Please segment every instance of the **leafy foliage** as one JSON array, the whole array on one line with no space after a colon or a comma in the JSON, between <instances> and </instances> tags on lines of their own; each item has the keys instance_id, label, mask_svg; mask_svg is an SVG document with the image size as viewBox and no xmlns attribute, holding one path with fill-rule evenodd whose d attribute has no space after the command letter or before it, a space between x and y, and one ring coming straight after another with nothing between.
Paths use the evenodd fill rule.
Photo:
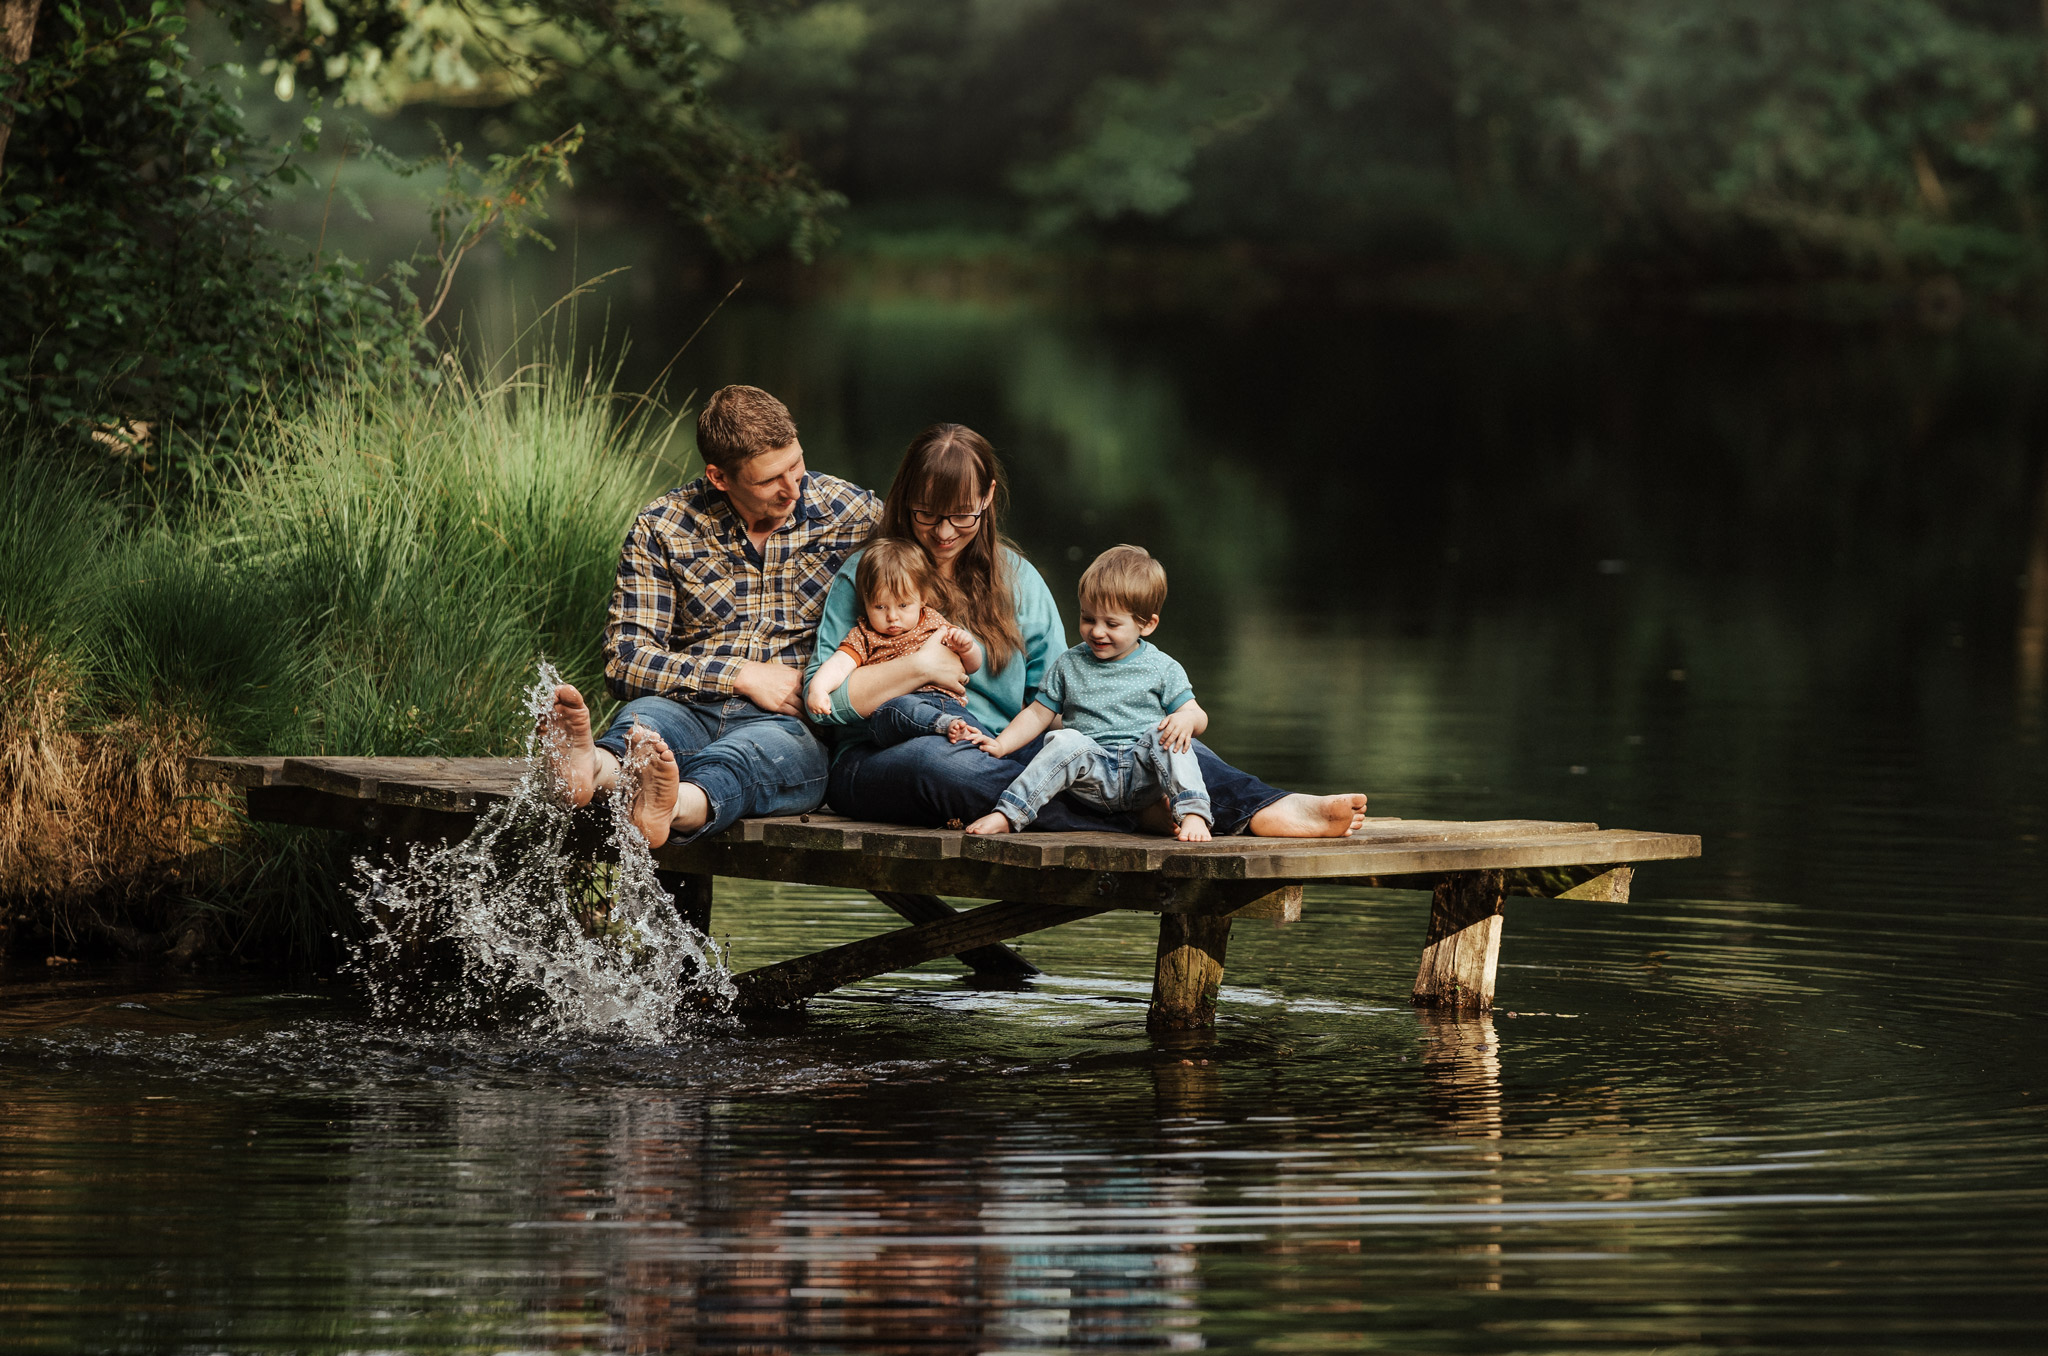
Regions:
<instances>
[{"instance_id":1,"label":"leafy foliage","mask_svg":"<svg viewBox=\"0 0 2048 1356\"><path fill-rule=\"evenodd\" d=\"M806 152L860 203L980 204L1044 232L1246 240L1396 261L1430 262L1477 254L1566 269L1602 268L1708 276L1954 270L1995 285L2040 273L2048 48L2039 7L1977 0L1374 0L1136 0L1112 6L1068 0L1001 6L966 0L818 0L753 33L722 74L719 96L737 110L803 137Z\"/></svg>"},{"instance_id":2,"label":"leafy foliage","mask_svg":"<svg viewBox=\"0 0 2048 1356\"><path fill-rule=\"evenodd\" d=\"M638 195L653 192L673 214L696 225L715 248L733 258L781 247L808 261L832 236L831 218L845 200L823 186L785 138L724 114L708 93L720 63L707 39L732 21L727 10L660 0L427 0L314 0L287 6L264 0L215 0L240 30L264 33L270 55L263 65L282 97L308 85L377 113L435 101L501 106L516 129L529 139L545 138L574 123L590 130L584 160L598 176Z\"/></svg>"},{"instance_id":3,"label":"leafy foliage","mask_svg":"<svg viewBox=\"0 0 2048 1356\"><path fill-rule=\"evenodd\" d=\"M173 456L200 455L181 434L211 435L237 404L268 388L303 383L324 368L396 372L413 364L425 349L417 318L343 259L309 259L265 228L261 211L268 198L305 179L298 157L314 147L320 125L309 117L296 144L274 150L249 134L240 110L209 74L189 71L183 15L165 0L146 10L60 8L59 37L14 71L6 102L16 120L0 192L0 399L15 418L96 430L107 444L132 453L170 444Z\"/></svg>"}]
</instances>

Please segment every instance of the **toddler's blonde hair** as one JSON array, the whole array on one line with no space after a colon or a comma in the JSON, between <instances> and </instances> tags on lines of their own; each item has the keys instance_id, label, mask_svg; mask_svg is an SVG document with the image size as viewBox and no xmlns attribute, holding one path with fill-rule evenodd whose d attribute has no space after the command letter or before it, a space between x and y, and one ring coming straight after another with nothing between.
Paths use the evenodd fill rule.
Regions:
<instances>
[{"instance_id":1,"label":"toddler's blonde hair","mask_svg":"<svg viewBox=\"0 0 2048 1356\"><path fill-rule=\"evenodd\" d=\"M1166 574L1162 565L1143 548L1126 544L1113 547L1099 555L1080 578L1079 593L1082 606L1099 611L1124 611L1140 622L1159 617L1168 589Z\"/></svg>"}]
</instances>

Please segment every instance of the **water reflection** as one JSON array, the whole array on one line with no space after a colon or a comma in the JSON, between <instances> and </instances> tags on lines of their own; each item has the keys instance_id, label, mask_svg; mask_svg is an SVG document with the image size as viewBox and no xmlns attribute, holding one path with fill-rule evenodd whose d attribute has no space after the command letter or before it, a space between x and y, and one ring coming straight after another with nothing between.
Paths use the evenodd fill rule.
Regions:
<instances>
[{"instance_id":1,"label":"water reflection","mask_svg":"<svg viewBox=\"0 0 2048 1356\"><path fill-rule=\"evenodd\" d=\"M1287 929L1238 928L1215 1035L1164 1046L1143 1031L1156 922L1110 915L1027 939L1047 978L1013 992L970 989L945 962L818 1001L806 1019L675 1049L423 1035L367 1023L343 995L15 975L0 987L0 1328L21 1350L1038 1350L1067 1347L1450 1351L2031 1349L2048 1314L2048 1110L2026 1017L2042 1005L2048 917L2039 906L2048 782L2035 728L2048 673L2048 499L2032 441L2042 356L2031 338L1967 327L1942 340L1717 322L1643 332L1556 322L1329 315L1107 320L1006 304L871 297L730 310L684 362L683 386L754 380L790 398L817 464L879 484L917 427L950 416L990 432L1016 469L1016 533L1065 601L1080 558L1124 538L1159 549L1175 578L1162 642L1190 667L1226 755L1305 790L1364 782L1385 814L1556 817L1707 834L1701 862L1645 867L1629 903L1513 901L1492 1017L1413 1012L1407 1003L1427 897L1320 887ZM850 939L886 916L851 893L722 883L715 927L742 968ZM687 332L702 312L650 291ZM625 317L656 359L659 327Z\"/></svg>"}]
</instances>

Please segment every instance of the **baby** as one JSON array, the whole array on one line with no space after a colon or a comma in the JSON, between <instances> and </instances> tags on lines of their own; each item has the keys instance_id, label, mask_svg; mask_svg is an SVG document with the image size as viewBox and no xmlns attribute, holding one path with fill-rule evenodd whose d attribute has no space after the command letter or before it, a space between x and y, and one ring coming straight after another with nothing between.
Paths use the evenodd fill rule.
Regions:
<instances>
[{"instance_id":1,"label":"baby","mask_svg":"<svg viewBox=\"0 0 2048 1356\"><path fill-rule=\"evenodd\" d=\"M832 711L832 695L859 666L883 662L913 654L937 632L943 645L957 653L967 674L978 672L984 657L979 643L922 601L931 590L930 564L923 550L915 542L894 538L876 538L866 545L856 568L855 585L860 607L860 619L814 676L805 700L810 711L821 718ZM928 686L881 704L867 719L868 731L876 743L886 747L916 736L974 729L964 704L944 688Z\"/></svg>"},{"instance_id":2,"label":"baby","mask_svg":"<svg viewBox=\"0 0 2048 1356\"><path fill-rule=\"evenodd\" d=\"M1056 794L1069 790L1087 804L1108 811L1132 810L1167 798L1182 841L1208 841L1213 812L1191 741L1206 730L1207 715L1195 701L1187 675L1178 663L1143 639L1156 629L1168 588L1164 568L1143 549L1122 544L1099 555L1080 580L1080 629L1085 641L1060 655L1049 669L1032 703L995 738L959 722L946 731L954 741L971 741L995 757L1005 757L1047 730L1057 715L1065 727L1052 733L1025 770L1000 794L996 810L968 825L968 833L993 834L1022 830Z\"/></svg>"}]
</instances>

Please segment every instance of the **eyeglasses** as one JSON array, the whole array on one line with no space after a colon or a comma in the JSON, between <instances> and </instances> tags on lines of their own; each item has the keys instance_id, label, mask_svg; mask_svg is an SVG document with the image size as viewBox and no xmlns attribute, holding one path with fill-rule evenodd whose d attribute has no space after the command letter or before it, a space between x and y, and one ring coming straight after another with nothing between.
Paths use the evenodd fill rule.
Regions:
<instances>
[{"instance_id":1,"label":"eyeglasses","mask_svg":"<svg viewBox=\"0 0 2048 1356\"><path fill-rule=\"evenodd\" d=\"M911 511L913 519L917 525L925 527L935 527L942 519L958 531L969 531L988 513L986 509L971 513L942 515L914 508Z\"/></svg>"}]
</instances>

